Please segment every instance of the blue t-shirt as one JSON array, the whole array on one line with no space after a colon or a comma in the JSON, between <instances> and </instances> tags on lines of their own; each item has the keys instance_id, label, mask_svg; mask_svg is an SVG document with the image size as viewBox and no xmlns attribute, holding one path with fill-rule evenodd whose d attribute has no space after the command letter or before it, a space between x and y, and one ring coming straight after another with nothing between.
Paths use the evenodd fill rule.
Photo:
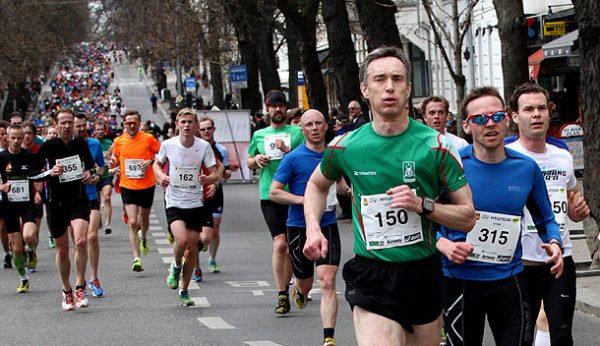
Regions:
<instances>
[{"instance_id":1,"label":"blue t-shirt","mask_svg":"<svg viewBox=\"0 0 600 346\"><path fill-rule=\"evenodd\" d=\"M306 189L307 183L316 167L318 166L322 159L324 153L317 153L307 148L305 144L301 144L284 157L275 173L273 180L288 186L289 192L295 195L303 196ZM289 226L305 228L306 226L303 209L303 205L289 205L287 224ZM336 223L336 219L335 210L329 212L325 212L322 217L320 223L321 227L327 226Z\"/></svg>"},{"instance_id":2,"label":"blue t-shirt","mask_svg":"<svg viewBox=\"0 0 600 346\"><path fill-rule=\"evenodd\" d=\"M101 143L97 139L88 137L86 140L87 141L91 156L98 167L104 167L105 163L103 155ZM87 194L90 201L94 200L98 198L97 189L96 184L85 184Z\"/></svg>"},{"instance_id":3,"label":"blue t-shirt","mask_svg":"<svg viewBox=\"0 0 600 346\"><path fill-rule=\"evenodd\" d=\"M523 217L523 210L525 206L530 210L539 235L543 242L547 242L551 239L561 241L559 227L555 220L544 179L538 165L530 158L513 150L506 148L506 159L499 163L491 164L480 161L473 154L472 145L468 145L459 151L464 167L465 176L472 192L475 210L512 215ZM523 270L522 259L522 247L519 239L516 247L512 261L505 264L486 263L468 260L461 264L455 264L443 256L443 269L445 277L479 281L500 280L517 274ZM442 227L438 235L453 241L465 241L467 233L460 231Z\"/></svg>"}]
</instances>

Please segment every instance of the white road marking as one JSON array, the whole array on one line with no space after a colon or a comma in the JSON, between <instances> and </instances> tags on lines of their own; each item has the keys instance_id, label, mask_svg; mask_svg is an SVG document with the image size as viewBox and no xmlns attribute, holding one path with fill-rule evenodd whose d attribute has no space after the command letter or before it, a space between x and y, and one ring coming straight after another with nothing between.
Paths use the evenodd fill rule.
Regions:
<instances>
[{"instance_id":1,"label":"white road marking","mask_svg":"<svg viewBox=\"0 0 600 346\"><path fill-rule=\"evenodd\" d=\"M174 257L170 256L172 257L162 257L162 259L163 263L168 264L172 263L174 259Z\"/></svg>"},{"instance_id":2,"label":"white road marking","mask_svg":"<svg viewBox=\"0 0 600 346\"><path fill-rule=\"evenodd\" d=\"M220 317L200 317L202 318L197 318L199 322L203 324L207 327L211 329L236 329L236 328L228 323Z\"/></svg>"},{"instance_id":3,"label":"white road marking","mask_svg":"<svg viewBox=\"0 0 600 346\"><path fill-rule=\"evenodd\" d=\"M194 307L201 308L207 308L211 307L211 305L206 297L192 297L191 299L194 301L195 305Z\"/></svg>"},{"instance_id":4,"label":"white road marking","mask_svg":"<svg viewBox=\"0 0 600 346\"><path fill-rule=\"evenodd\" d=\"M246 341L243 343L252 346L282 346L284 345L280 344L270 341L265 340L263 341Z\"/></svg>"},{"instance_id":5,"label":"white road marking","mask_svg":"<svg viewBox=\"0 0 600 346\"><path fill-rule=\"evenodd\" d=\"M264 296L264 292L261 290L252 290L253 295L256 296Z\"/></svg>"},{"instance_id":6,"label":"white road marking","mask_svg":"<svg viewBox=\"0 0 600 346\"><path fill-rule=\"evenodd\" d=\"M152 236L156 238L161 238L165 237L165 234L161 232L155 232L151 233Z\"/></svg>"},{"instance_id":7,"label":"white road marking","mask_svg":"<svg viewBox=\"0 0 600 346\"><path fill-rule=\"evenodd\" d=\"M155 219L150 219L149 222L150 225L158 225L160 224L159 220Z\"/></svg>"},{"instance_id":8,"label":"white road marking","mask_svg":"<svg viewBox=\"0 0 600 346\"><path fill-rule=\"evenodd\" d=\"M149 231L163 231L163 228L160 226L149 226ZM163 234L164 236L164 233Z\"/></svg>"},{"instance_id":9,"label":"white road marking","mask_svg":"<svg viewBox=\"0 0 600 346\"><path fill-rule=\"evenodd\" d=\"M158 245L170 245L169 241L167 240L169 239L155 239L155 243Z\"/></svg>"},{"instance_id":10,"label":"white road marking","mask_svg":"<svg viewBox=\"0 0 600 346\"><path fill-rule=\"evenodd\" d=\"M160 255L161 254L173 254L173 249L171 248L157 248Z\"/></svg>"},{"instance_id":11,"label":"white road marking","mask_svg":"<svg viewBox=\"0 0 600 346\"><path fill-rule=\"evenodd\" d=\"M266 281L227 281L224 283L228 284L233 287L240 288L244 288L263 287L268 287L271 285Z\"/></svg>"},{"instance_id":12,"label":"white road marking","mask_svg":"<svg viewBox=\"0 0 600 346\"><path fill-rule=\"evenodd\" d=\"M199 285L197 285L199 284L193 281L190 281L189 285L188 286L188 290L195 290L200 289Z\"/></svg>"}]
</instances>

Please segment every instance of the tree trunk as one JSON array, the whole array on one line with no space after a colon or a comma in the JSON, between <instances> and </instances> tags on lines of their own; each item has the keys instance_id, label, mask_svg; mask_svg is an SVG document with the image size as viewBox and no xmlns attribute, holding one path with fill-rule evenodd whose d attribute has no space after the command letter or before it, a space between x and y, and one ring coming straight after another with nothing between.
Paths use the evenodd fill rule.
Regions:
<instances>
[{"instance_id":1,"label":"tree trunk","mask_svg":"<svg viewBox=\"0 0 600 346\"><path fill-rule=\"evenodd\" d=\"M281 82L278 74L274 48L273 44L274 18L275 5L274 0L265 0L259 8L255 22L255 35L257 43L257 52L259 64L261 85L264 94L273 89L281 89Z\"/></svg>"},{"instance_id":2,"label":"tree trunk","mask_svg":"<svg viewBox=\"0 0 600 346\"><path fill-rule=\"evenodd\" d=\"M599 243L597 239L598 233L598 217L600 217L600 140L600 100L598 96L600 92L600 52L600 16L600 3L596 0L574 0L573 3L575 7L579 30L579 44L581 57L580 76L581 103L583 114L584 146L584 178L583 182L585 199L596 222L593 228L584 227L589 249L594 259L593 265L598 265Z\"/></svg>"},{"instance_id":3,"label":"tree trunk","mask_svg":"<svg viewBox=\"0 0 600 346\"><path fill-rule=\"evenodd\" d=\"M221 109L225 109L223 86L222 71L221 66L217 63L213 62L209 62L209 66L210 76L211 77L210 82L212 89L212 104L217 107Z\"/></svg>"},{"instance_id":4,"label":"tree trunk","mask_svg":"<svg viewBox=\"0 0 600 346\"><path fill-rule=\"evenodd\" d=\"M498 20L498 29L502 47L501 51L504 89L504 99L508 100L517 86L529 80L528 71L527 27L523 7L522 1L506 0L493 0Z\"/></svg>"},{"instance_id":5,"label":"tree trunk","mask_svg":"<svg viewBox=\"0 0 600 346\"><path fill-rule=\"evenodd\" d=\"M344 0L331 0L322 2L322 15L327 28L330 57L331 66L332 66L336 83L336 92L339 102L342 107L347 107L348 103L353 100L362 100L359 86L360 82L358 78L359 67L355 59L347 58L356 56L349 26L348 15Z\"/></svg>"},{"instance_id":6,"label":"tree trunk","mask_svg":"<svg viewBox=\"0 0 600 346\"><path fill-rule=\"evenodd\" d=\"M299 45L301 62L304 71L310 108L316 109L326 115L328 111L328 104L326 94L326 89L316 48L316 20L319 4L319 0L308 0L301 3L300 9L297 2L293 0L277 0L277 5L286 18L288 25L292 25L300 35Z\"/></svg>"},{"instance_id":7,"label":"tree trunk","mask_svg":"<svg viewBox=\"0 0 600 346\"><path fill-rule=\"evenodd\" d=\"M284 35L287 43L289 72L288 82L289 88L289 103L292 108L298 107L297 76L297 71L301 71L302 68L299 48L297 44L299 37L296 30L288 25L287 24L284 30Z\"/></svg>"},{"instance_id":8,"label":"tree trunk","mask_svg":"<svg viewBox=\"0 0 600 346\"><path fill-rule=\"evenodd\" d=\"M370 0L356 0L356 6L359 18L360 25L365 35L368 51L371 51L381 46L388 45L394 46L402 48L402 44L395 18L395 14L397 9L392 0L380 0L376 1Z\"/></svg>"},{"instance_id":9,"label":"tree trunk","mask_svg":"<svg viewBox=\"0 0 600 346\"><path fill-rule=\"evenodd\" d=\"M208 22L209 32L207 41L208 45L207 49L209 52L209 61L210 82L212 89L212 101L214 105L221 109L225 109L224 94L223 85L222 70L221 66L218 62L220 61L219 46L219 26L218 22L219 18L218 14L214 9L216 2L215 0L211 0L209 16L209 24Z\"/></svg>"}]
</instances>

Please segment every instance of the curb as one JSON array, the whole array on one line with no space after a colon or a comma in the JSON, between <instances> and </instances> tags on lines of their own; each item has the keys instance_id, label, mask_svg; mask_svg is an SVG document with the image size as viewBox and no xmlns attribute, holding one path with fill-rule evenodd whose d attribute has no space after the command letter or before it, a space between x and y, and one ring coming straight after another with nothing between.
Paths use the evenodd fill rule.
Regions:
<instances>
[{"instance_id":1,"label":"curb","mask_svg":"<svg viewBox=\"0 0 600 346\"><path fill-rule=\"evenodd\" d=\"M588 314L592 315L596 317L600 317L600 307L597 305L600 300L600 294L591 289L583 287L578 287L577 291L576 309Z\"/></svg>"}]
</instances>

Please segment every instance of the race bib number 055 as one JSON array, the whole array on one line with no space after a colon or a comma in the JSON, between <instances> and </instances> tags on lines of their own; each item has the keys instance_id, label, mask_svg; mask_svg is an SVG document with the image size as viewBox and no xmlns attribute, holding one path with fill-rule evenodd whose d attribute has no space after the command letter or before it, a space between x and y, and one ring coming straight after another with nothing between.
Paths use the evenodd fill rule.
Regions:
<instances>
[{"instance_id":1,"label":"race bib number 055","mask_svg":"<svg viewBox=\"0 0 600 346\"><path fill-rule=\"evenodd\" d=\"M365 195L361 196L361 212L365 233L365 239L367 250L378 249L382 249L405 246L417 243L423 240L421 222L421 218L417 213L400 208L391 208L392 197L386 194L378 194L376 195Z\"/></svg>"},{"instance_id":2,"label":"race bib number 055","mask_svg":"<svg viewBox=\"0 0 600 346\"><path fill-rule=\"evenodd\" d=\"M476 223L474 228L467 235L466 241L472 244L474 248L468 260L491 263L502 264L511 262L519 240L520 240L520 224L521 218L518 216L488 212L476 211Z\"/></svg>"},{"instance_id":3,"label":"race bib number 055","mask_svg":"<svg viewBox=\"0 0 600 346\"><path fill-rule=\"evenodd\" d=\"M71 156L56 160L56 163L63 165L63 173L59 177L59 182L62 183L78 180L83 178L83 165L81 160L78 155Z\"/></svg>"}]
</instances>

